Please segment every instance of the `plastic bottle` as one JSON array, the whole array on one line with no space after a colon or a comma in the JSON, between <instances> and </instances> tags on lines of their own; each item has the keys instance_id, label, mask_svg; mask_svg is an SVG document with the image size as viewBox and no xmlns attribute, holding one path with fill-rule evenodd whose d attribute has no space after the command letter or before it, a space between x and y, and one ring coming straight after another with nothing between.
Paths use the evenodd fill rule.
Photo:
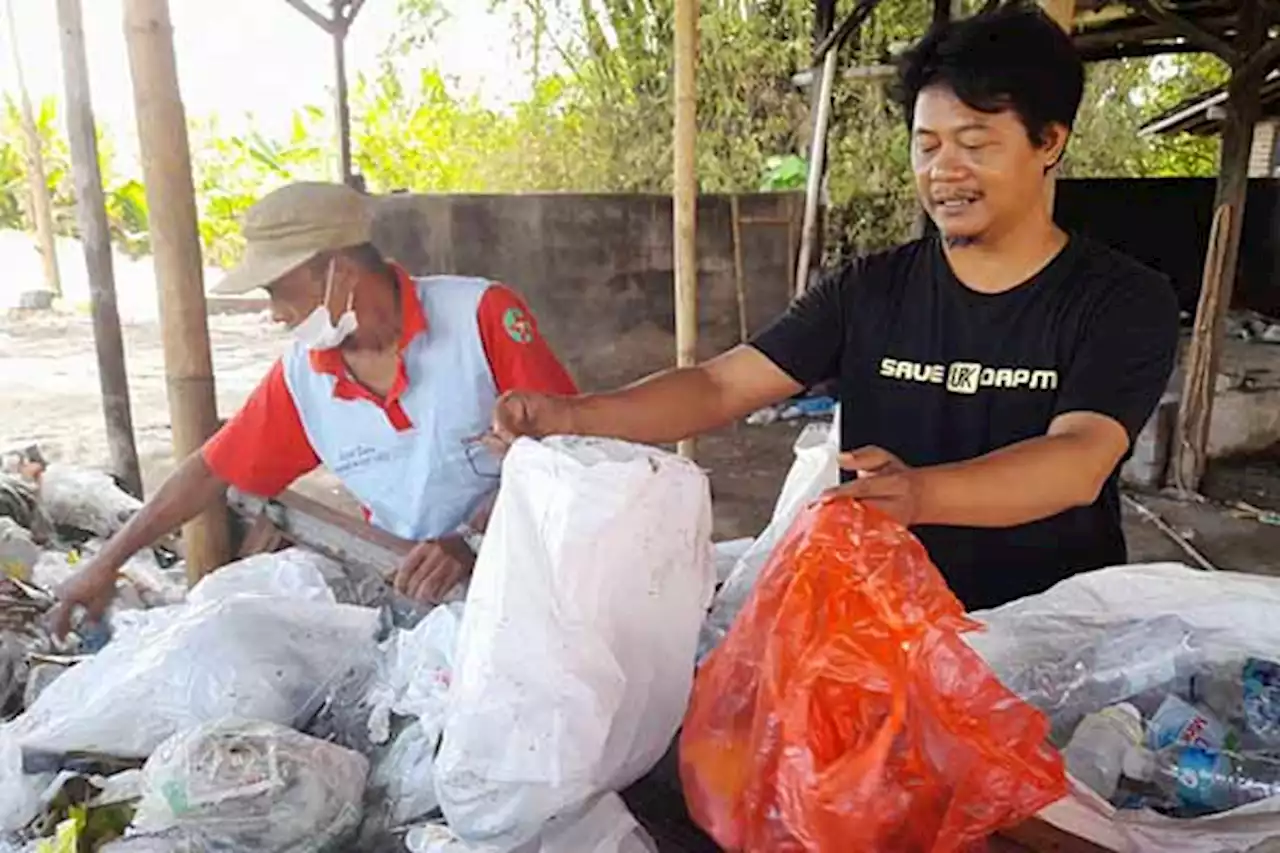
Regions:
<instances>
[{"instance_id":1,"label":"plastic bottle","mask_svg":"<svg viewBox=\"0 0 1280 853\"><path fill-rule=\"evenodd\" d=\"M1063 752L1066 765L1070 774L1105 799L1110 800L1115 793L1126 754L1143 739L1142 718L1137 709L1129 703L1120 703L1087 716L1081 721Z\"/></svg>"},{"instance_id":2,"label":"plastic bottle","mask_svg":"<svg viewBox=\"0 0 1280 853\"><path fill-rule=\"evenodd\" d=\"M1162 791L1189 808L1222 811L1280 795L1280 760L1258 754L1239 754L1185 745L1175 745L1159 751L1134 750L1124 764L1125 775L1138 779L1152 781Z\"/></svg>"},{"instance_id":3,"label":"plastic bottle","mask_svg":"<svg viewBox=\"0 0 1280 853\"><path fill-rule=\"evenodd\" d=\"M1154 749L1159 750L1176 744L1197 746L1202 748L1214 750L1223 748L1227 735L1226 729L1212 714L1195 707L1176 696L1169 694L1152 717L1149 726L1149 745Z\"/></svg>"}]
</instances>

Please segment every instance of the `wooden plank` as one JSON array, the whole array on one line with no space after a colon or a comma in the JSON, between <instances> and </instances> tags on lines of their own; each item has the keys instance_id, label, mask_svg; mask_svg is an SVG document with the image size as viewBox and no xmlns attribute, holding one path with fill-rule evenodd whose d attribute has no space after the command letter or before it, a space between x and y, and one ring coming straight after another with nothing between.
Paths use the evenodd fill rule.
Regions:
<instances>
[{"instance_id":1,"label":"wooden plank","mask_svg":"<svg viewBox=\"0 0 1280 853\"><path fill-rule=\"evenodd\" d=\"M77 199L76 208L90 285L91 305L98 370L112 471L128 493L139 499L143 497L141 473L135 444L121 326L117 304L109 226L105 206L91 97L81 0L57 0L67 104L67 119L73 175Z\"/></svg>"},{"instance_id":2,"label":"wooden plank","mask_svg":"<svg viewBox=\"0 0 1280 853\"><path fill-rule=\"evenodd\" d=\"M124 0L125 31L134 95L139 144L150 217L153 258L160 297L164 359L175 456L182 459L199 450L218 425L203 280L203 264L199 242L186 119L178 84L172 25L167 0ZM219 503L212 506L183 528L189 578L192 582L229 561L230 541L226 506Z\"/></svg>"},{"instance_id":3,"label":"wooden plank","mask_svg":"<svg viewBox=\"0 0 1280 853\"><path fill-rule=\"evenodd\" d=\"M307 547L367 576L375 576L383 580L390 580L415 543L404 540L292 490L286 491L274 499L266 500L232 488L228 492L228 505L253 525L264 515L290 542Z\"/></svg>"},{"instance_id":4,"label":"wooden plank","mask_svg":"<svg viewBox=\"0 0 1280 853\"><path fill-rule=\"evenodd\" d=\"M991 853L1013 853L1017 851L1030 851L1030 853L1113 853L1106 848L1084 839L1066 832L1039 818L1033 818L1019 825L1002 831L998 834L998 838L1016 844L1016 847L1003 846L993 843Z\"/></svg>"}]
</instances>

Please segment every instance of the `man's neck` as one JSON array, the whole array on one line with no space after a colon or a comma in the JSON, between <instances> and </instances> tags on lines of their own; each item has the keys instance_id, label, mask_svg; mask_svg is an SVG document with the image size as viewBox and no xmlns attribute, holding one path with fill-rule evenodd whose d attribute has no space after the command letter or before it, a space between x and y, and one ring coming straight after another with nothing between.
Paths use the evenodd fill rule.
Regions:
<instances>
[{"instance_id":1,"label":"man's neck","mask_svg":"<svg viewBox=\"0 0 1280 853\"><path fill-rule=\"evenodd\" d=\"M986 237L963 243L952 243L943 238L944 254L954 275L968 288L980 293L997 294L1009 291L1026 282L1042 270L1062 251L1068 240L1067 235L1048 218L1039 221L1025 222L1015 230L999 237Z\"/></svg>"},{"instance_id":2,"label":"man's neck","mask_svg":"<svg viewBox=\"0 0 1280 853\"><path fill-rule=\"evenodd\" d=\"M393 275L386 279L366 273L369 278L362 282L362 297L358 306L358 329L343 346L344 353L373 354L392 351L396 349L401 336L403 321L398 279Z\"/></svg>"}]
</instances>

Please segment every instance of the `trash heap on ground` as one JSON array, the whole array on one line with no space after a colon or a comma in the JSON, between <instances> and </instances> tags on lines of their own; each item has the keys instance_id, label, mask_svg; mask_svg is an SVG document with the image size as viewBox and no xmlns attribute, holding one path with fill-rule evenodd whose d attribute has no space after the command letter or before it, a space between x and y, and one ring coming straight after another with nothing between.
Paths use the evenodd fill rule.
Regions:
<instances>
[{"instance_id":1,"label":"trash heap on ground","mask_svg":"<svg viewBox=\"0 0 1280 853\"><path fill-rule=\"evenodd\" d=\"M680 775L695 818L727 848L844 851L852 837L866 853L959 846L1034 815L1113 851L1246 851L1280 830L1280 580L1169 565L1127 566L1090 573L992 611L965 615L917 541L892 521L860 506L815 500L837 482L837 423L808 425L768 526L758 538L712 546L708 479L695 465L661 451L611 440L557 438L515 443L504 464L503 483L465 600L420 612L322 556L297 548L240 559L187 589L178 555L160 547L131 562L105 626L81 625L69 643L57 643L43 626L53 593L139 506L101 474L47 464L33 451L2 458L0 512L0 853L186 853L190 851L486 853L642 853L655 847L617 794L651 771L683 725Z\"/></svg>"},{"instance_id":2,"label":"trash heap on ground","mask_svg":"<svg viewBox=\"0 0 1280 853\"><path fill-rule=\"evenodd\" d=\"M126 572L121 596L100 633L83 629L63 648L42 627L55 589L138 507L99 474L10 464L2 506L31 544L6 550L10 587L0 588L0 671L9 698L0 732L0 851L366 851L574 853L590 850L642 853L654 845L616 794L650 771L670 746L687 707L700 628L714 587L709 490L705 474L689 462L658 450L599 440L555 439L517 443L506 459L504 481L465 602L422 611L349 599L342 566L298 548L244 558L184 589L181 566L151 557ZM33 692L34 672L48 660L59 668Z\"/></svg>"}]
</instances>

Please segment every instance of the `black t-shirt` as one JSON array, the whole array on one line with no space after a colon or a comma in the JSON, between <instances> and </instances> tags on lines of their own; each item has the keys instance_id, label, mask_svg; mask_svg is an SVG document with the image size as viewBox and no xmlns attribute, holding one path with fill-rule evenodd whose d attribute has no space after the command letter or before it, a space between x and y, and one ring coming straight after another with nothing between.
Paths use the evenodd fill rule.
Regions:
<instances>
[{"instance_id":1,"label":"black t-shirt","mask_svg":"<svg viewBox=\"0 0 1280 853\"><path fill-rule=\"evenodd\" d=\"M1177 353L1178 309L1174 292L1165 277L1094 241L1077 235L1040 273L1012 290L991 296L970 290L954 276L935 237L856 261L827 275L752 343L802 385L837 380L841 405L841 448L880 445L915 467L968 460L1013 443L1044 434L1054 416L1079 410L1111 416L1135 439L1163 394ZM1042 591L1074 573L1126 562L1127 554L1122 532L1117 467L1095 503L1026 525L1002 529L920 526L915 531L959 598L971 609L990 607Z\"/></svg>"}]
</instances>

